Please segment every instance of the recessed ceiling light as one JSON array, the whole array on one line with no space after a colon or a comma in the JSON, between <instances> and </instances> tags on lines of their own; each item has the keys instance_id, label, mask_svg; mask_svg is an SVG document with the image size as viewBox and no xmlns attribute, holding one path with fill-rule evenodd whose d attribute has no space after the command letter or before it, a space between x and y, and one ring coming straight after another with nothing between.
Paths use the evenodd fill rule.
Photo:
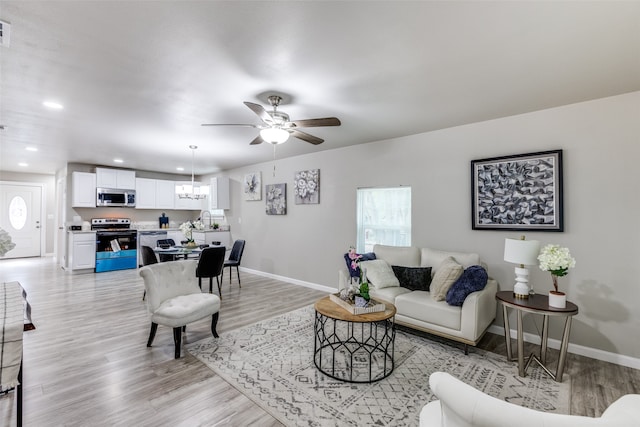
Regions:
<instances>
[{"instance_id":1,"label":"recessed ceiling light","mask_svg":"<svg viewBox=\"0 0 640 427\"><path fill-rule=\"evenodd\" d=\"M113 161L116 163L121 163L125 162L123 160L118 158L114 158Z\"/></svg>"},{"instance_id":2,"label":"recessed ceiling light","mask_svg":"<svg viewBox=\"0 0 640 427\"><path fill-rule=\"evenodd\" d=\"M47 108L59 110L63 109L64 107L63 105L57 102L53 101L44 101L43 104L43 106L47 107Z\"/></svg>"},{"instance_id":3,"label":"recessed ceiling light","mask_svg":"<svg viewBox=\"0 0 640 427\"><path fill-rule=\"evenodd\" d=\"M17 164L22 167L27 167L28 165L27 163L21 162Z\"/></svg>"},{"instance_id":4,"label":"recessed ceiling light","mask_svg":"<svg viewBox=\"0 0 640 427\"><path fill-rule=\"evenodd\" d=\"M184 171L184 167L177 167L176 170L179 171Z\"/></svg>"},{"instance_id":5,"label":"recessed ceiling light","mask_svg":"<svg viewBox=\"0 0 640 427\"><path fill-rule=\"evenodd\" d=\"M36 152L39 150L35 147L26 147L27 152L28 151Z\"/></svg>"}]
</instances>

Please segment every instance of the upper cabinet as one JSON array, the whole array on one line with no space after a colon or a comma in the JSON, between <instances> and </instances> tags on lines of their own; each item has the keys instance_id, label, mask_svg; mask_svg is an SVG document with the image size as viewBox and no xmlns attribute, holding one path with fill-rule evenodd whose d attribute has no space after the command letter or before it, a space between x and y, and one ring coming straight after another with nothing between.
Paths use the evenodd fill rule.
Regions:
<instances>
[{"instance_id":1,"label":"upper cabinet","mask_svg":"<svg viewBox=\"0 0 640 427\"><path fill-rule=\"evenodd\" d=\"M96 208L96 174L92 173L80 172L74 171L76 172L72 172L72 207L81 207Z\"/></svg>"},{"instance_id":2,"label":"upper cabinet","mask_svg":"<svg viewBox=\"0 0 640 427\"><path fill-rule=\"evenodd\" d=\"M135 171L130 170L103 168L96 168L96 175L97 187L103 188L120 189L132 190L136 188L136 180Z\"/></svg>"},{"instance_id":3,"label":"upper cabinet","mask_svg":"<svg viewBox=\"0 0 640 427\"><path fill-rule=\"evenodd\" d=\"M210 183L210 189L209 194L210 200L209 205L209 209L230 209L230 193L229 189L230 183L228 177L212 177Z\"/></svg>"},{"instance_id":4,"label":"upper cabinet","mask_svg":"<svg viewBox=\"0 0 640 427\"><path fill-rule=\"evenodd\" d=\"M136 178L136 209L174 209L175 188L174 181L150 179L146 178Z\"/></svg>"}]
</instances>

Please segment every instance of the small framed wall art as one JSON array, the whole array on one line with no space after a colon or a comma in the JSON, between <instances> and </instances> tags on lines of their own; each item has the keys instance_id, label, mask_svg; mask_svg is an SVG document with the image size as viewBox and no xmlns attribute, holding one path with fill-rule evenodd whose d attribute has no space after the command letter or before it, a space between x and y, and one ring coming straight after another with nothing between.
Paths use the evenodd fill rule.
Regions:
<instances>
[{"instance_id":1,"label":"small framed wall art","mask_svg":"<svg viewBox=\"0 0 640 427\"><path fill-rule=\"evenodd\" d=\"M286 183L282 183L280 184L269 184L265 185L266 215L286 215Z\"/></svg>"},{"instance_id":2,"label":"small framed wall art","mask_svg":"<svg viewBox=\"0 0 640 427\"><path fill-rule=\"evenodd\" d=\"M261 188L262 190L261 172L252 172L254 173L245 174L244 178L243 187L243 192L246 200L250 201L261 200L262 196Z\"/></svg>"},{"instance_id":3,"label":"small framed wall art","mask_svg":"<svg viewBox=\"0 0 640 427\"><path fill-rule=\"evenodd\" d=\"M472 229L477 230L544 231L564 231L563 210L562 150L548 151L482 159L471 161Z\"/></svg>"},{"instance_id":4,"label":"small framed wall art","mask_svg":"<svg viewBox=\"0 0 640 427\"><path fill-rule=\"evenodd\" d=\"M295 172L294 179L294 188L295 204L319 204L320 178L320 169L311 169L313 170L299 171Z\"/></svg>"}]
</instances>

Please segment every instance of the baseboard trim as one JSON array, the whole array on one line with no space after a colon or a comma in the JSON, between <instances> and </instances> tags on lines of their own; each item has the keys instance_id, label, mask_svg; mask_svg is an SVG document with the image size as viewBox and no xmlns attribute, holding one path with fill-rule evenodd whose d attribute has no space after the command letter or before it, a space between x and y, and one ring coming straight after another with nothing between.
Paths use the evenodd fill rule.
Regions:
<instances>
[{"instance_id":1,"label":"baseboard trim","mask_svg":"<svg viewBox=\"0 0 640 427\"><path fill-rule=\"evenodd\" d=\"M251 269L243 267L240 267L240 271L245 271L249 273L293 284L317 290L328 292L330 293L337 292L337 288L334 288L310 282L308 282L283 276L273 274Z\"/></svg>"},{"instance_id":2,"label":"baseboard trim","mask_svg":"<svg viewBox=\"0 0 640 427\"><path fill-rule=\"evenodd\" d=\"M636 369L640 369L640 359L601 350L580 345L569 343L568 348L568 352L587 357L619 365ZM540 335L524 332L524 341L538 345L541 343ZM491 325L488 331L497 335L504 336L504 327L495 325ZM549 338L548 343L548 347L555 349L560 349L561 340ZM510 335L512 339L517 339L517 331L511 328Z\"/></svg>"},{"instance_id":3,"label":"baseboard trim","mask_svg":"<svg viewBox=\"0 0 640 427\"><path fill-rule=\"evenodd\" d=\"M568 352L603 361L619 365L636 369L640 369L640 359L588 347L569 343ZM336 292L338 288L334 288L322 285L264 272L243 267L239 267L241 271L245 271L249 273L293 284L327 292ZM528 333L524 333L524 341L539 345L541 341L539 335ZM504 337L504 327L496 325L491 325L487 331ZM555 349L560 349L560 340L550 338L548 341L548 347ZM517 335L517 331L512 329L510 332L512 338L516 339Z\"/></svg>"}]
</instances>

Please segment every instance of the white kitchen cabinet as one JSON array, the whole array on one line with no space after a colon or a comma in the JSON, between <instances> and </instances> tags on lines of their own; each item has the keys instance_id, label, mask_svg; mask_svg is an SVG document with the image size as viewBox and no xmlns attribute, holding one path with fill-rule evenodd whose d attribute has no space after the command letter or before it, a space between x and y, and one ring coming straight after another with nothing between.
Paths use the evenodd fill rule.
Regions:
<instances>
[{"instance_id":1,"label":"white kitchen cabinet","mask_svg":"<svg viewBox=\"0 0 640 427\"><path fill-rule=\"evenodd\" d=\"M103 188L132 190L136 188L136 180L135 171L120 169L100 168L96 168L96 173L97 187Z\"/></svg>"},{"instance_id":2,"label":"white kitchen cabinet","mask_svg":"<svg viewBox=\"0 0 640 427\"><path fill-rule=\"evenodd\" d=\"M146 178L136 178L136 209L174 209L175 203L175 190L174 181L150 179Z\"/></svg>"},{"instance_id":3,"label":"white kitchen cabinet","mask_svg":"<svg viewBox=\"0 0 640 427\"><path fill-rule=\"evenodd\" d=\"M160 180L156 180L156 209L174 209L175 203L175 186L174 181Z\"/></svg>"},{"instance_id":4,"label":"white kitchen cabinet","mask_svg":"<svg viewBox=\"0 0 640 427\"><path fill-rule=\"evenodd\" d=\"M76 171L72 173L72 183L71 187L72 197L72 207L81 207L96 208L96 174L92 173L80 172Z\"/></svg>"},{"instance_id":5,"label":"white kitchen cabinet","mask_svg":"<svg viewBox=\"0 0 640 427\"><path fill-rule=\"evenodd\" d=\"M207 230L205 231L193 231L192 235L194 240L198 245L203 244L210 244L214 241L219 241L221 245L225 246L229 251L232 245L231 236L229 231L213 231Z\"/></svg>"},{"instance_id":6,"label":"white kitchen cabinet","mask_svg":"<svg viewBox=\"0 0 640 427\"><path fill-rule=\"evenodd\" d=\"M203 199L193 199L181 198L178 196L178 192L181 192L184 185L191 187L191 181L185 182L179 182L175 182L174 195L174 209L191 210L195 210L200 211L207 208L208 204L208 196ZM198 181L193 184L197 187L201 185Z\"/></svg>"},{"instance_id":7,"label":"white kitchen cabinet","mask_svg":"<svg viewBox=\"0 0 640 427\"><path fill-rule=\"evenodd\" d=\"M156 209L156 181L158 180L153 179L141 178L136 178L136 209Z\"/></svg>"},{"instance_id":8,"label":"white kitchen cabinet","mask_svg":"<svg viewBox=\"0 0 640 427\"><path fill-rule=\"evenodd\" d=\"M214 177L210 179L209 195L210 199L209 204L209 210L218 209L230 209L230 195L229 187L230 185L228 177Z\"/></svg>"},{"instance_id":9,"label":"white kitchen cabinet","mask_svg":"<svg viewBox=\"0 0 640 427\"><path fill-rule=\"evenodd\" d=\"M69 232L68 247L68 270L75 271L73 270L94 269L95 267L96 253L96 231L86 232L75 232Z\"/></svg>"}]
</instances>

